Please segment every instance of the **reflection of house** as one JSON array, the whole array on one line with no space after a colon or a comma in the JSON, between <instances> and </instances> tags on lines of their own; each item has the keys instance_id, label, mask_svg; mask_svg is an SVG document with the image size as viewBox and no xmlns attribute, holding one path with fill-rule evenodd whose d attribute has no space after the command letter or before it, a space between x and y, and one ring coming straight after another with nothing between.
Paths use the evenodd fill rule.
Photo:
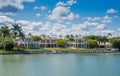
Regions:
<instances>
[{"instance_id":1,"label":"reflection of house","mask_svg":"<svg viewBox=\"0 0 120 76\"><path fill-rule=\"evenodd\" d=\"M68 40L70 39L65 38L61 38L46 36L40 36L41 40L37 41L35 41L29 36L25 36L25 38L23 39L18 37L17 39L16 37L17 45L20 47L34 48L53 48L57 47L56 44L57 39L63 39L67 41L67 43L66 47L70 47L83 48L88 48L88 44L87 44L82 36L81 36L74 38L76 40L72 42L70 41Z\"/></svg>"}]
</instances>

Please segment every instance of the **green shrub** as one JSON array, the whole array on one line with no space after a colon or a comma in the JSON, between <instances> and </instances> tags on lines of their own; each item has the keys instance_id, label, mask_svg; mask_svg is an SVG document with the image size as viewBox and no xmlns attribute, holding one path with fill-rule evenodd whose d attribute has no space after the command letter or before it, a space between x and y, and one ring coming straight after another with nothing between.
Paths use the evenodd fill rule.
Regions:
<instances>
[{"instance_id":1,"label":"green shrub","mask_svg":"<svg viewBox=\"0 0 120 76\"><path fill-rule=\"evenodd\" d=\"M60 47L65 47L66 43L67 44L66 40L60 39L59 38L56 42L57 46Z\"/></svg>"},{"instance_id":2,"label":"green shrub","mask_svg":"<svg viewBox=\"0 0 120 76\"><path fill-rule=\"evenodd\" d=\"M87 42L88 43L90 48L97 48L98 46L97 41L96 40L88 39Z\"/></svg>"},{"instance_id":3,"label":"green shrub","mask_svg":"<svg viewBox=\"0 0 120 76\"><path fill-rule=\"evenodd\" d=\"M112 44L113 48L118 48L120 51L120 38L117 38L112 40Z\"/></svg>"},{"instance_id":4,"label":"green shrub","mask_svg":"<svg viewBox=\"0 0 120 76\"><path fill-rule=\"evenodd\" d=\"M14 48L11 50L16 51L20 51L20 48Z\"/></svg>"},{"instance_id":5,"label":"green shrub","mask_svg":"<svg viewBox=\"0 0 120 76\"><path fill-rule=\"evenodd\" d=\"M12 51L12 50L14 47L14 43L11 41L6 41L6 47L5 47L7 51ZM4 44L0 43L0 49L3 49L3 45Z\"/></svg>"},{"instance_id":6,"label":"green shrub","mask_svg":"<svg viewBox=\"0 0 120 76\"><path fill-rule=\"evenodd\" d=\"M10 41L7 41L6 44L6 50L11 51L12 51L12 50L14 47L14 43Z\"/></svg>"}]
</instances>

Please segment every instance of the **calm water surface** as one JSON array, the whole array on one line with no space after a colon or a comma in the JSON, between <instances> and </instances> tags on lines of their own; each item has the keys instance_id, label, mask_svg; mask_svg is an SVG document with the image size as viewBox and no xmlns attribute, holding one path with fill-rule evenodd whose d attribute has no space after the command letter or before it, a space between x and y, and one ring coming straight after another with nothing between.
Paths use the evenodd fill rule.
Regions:
<instances>
[{"instance_id":1,"label":"calm water surface","mask_svg":"<svg viewBox=\"0 0 120 76\"><path fill-rule=\"evenodd\" d=\"M120 76L120 54L39 54L37 55L0 55L0 76Z\"/></svg>"}]
</instances>

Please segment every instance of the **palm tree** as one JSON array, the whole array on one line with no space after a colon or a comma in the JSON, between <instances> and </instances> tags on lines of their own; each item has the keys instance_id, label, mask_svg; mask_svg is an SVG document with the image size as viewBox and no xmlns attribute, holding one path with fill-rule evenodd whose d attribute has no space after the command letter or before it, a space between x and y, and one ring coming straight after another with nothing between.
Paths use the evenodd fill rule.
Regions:
<instances>
[{"instance_id":1,"label":"palm tree","mask_svg":"<svg viewBox=\"0 0 120 76\"><path fill-rule=\"evenodd\" d=\"M99 47L100 48L101 36L99 36L95 38L97 40Z\"/></svg>"},{"instance_id":2,"label":"palm tree","mask_svg":"<svg viewBox=\"0 0 120 76\"><path fill-rule=\"evenodd\" d=\"M74 35L72 33L70 37L73 38L74 38Z\"/></svg>"},{"instance_id":3,"label":"palm tree","mask_svg":"<svg viewBox=\"0 0 120 76\"><path fill-rule=\"evenodd\" d=\"M108 40L108 39L105 35L103 38L104 45L104 49L106 47L106 43Z\"/></svg>"},{"instance_id":4,"label":"palm tree","mask_svg":"<svg viewBox=\"0 0 120 76\"><path fill-rule=\"evenodd\" d=\"M14 41L16 41L16 37L18 36L22 38L23 40L24 38L24 34L21 27L17 24L12 24L13 28L11 29L14 34ZM15 48L15 44L14 42L14 46Z\"/></svg>"},{"instance_id":5,"label":"palm tree","mask_svg":"<svg viewBox=\"0 0 120 76\"><path fill-rule=\"evenodd\" d=\"M1 33L3 38L3 46L5 52L6 49L6 37L9 36L10 31L8 27L8 26L5 25L1 27L0 30Z\"/></svg>"},{"instance_id":6,"label":"palm tree","mask_svg":"<svg viewBox=\"0 0 120 76\"><path fill-rule=\"evenodd\" d=\"M69 38L70 38L70 35L67 35L64 37Z\"/></svg>"}]
</instances>

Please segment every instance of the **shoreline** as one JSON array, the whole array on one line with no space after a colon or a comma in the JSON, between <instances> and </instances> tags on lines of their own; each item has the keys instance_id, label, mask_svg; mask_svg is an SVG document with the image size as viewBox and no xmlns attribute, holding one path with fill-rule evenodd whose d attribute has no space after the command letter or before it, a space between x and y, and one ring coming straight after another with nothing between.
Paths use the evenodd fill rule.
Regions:
<instances>
[{"instance_id":1,"label":"shoreline","mask_svg":"<svg viewBox=\"0 0 120 76\"><path fill-rule=\"evenodd\" d=\"M106 50L83 50L85 51L81 50L76 50L78 51L74 50L49 50L35 51L26 51L20 50L22 51L17 51L4 53L0 53L0 55L4 55L15 54L64 54L75 53L79 53L77 54L82 53L80 54L84 53L82 54L87 53L91 54L94 53L119 53L120 51L116 51Z\"/></svg>"}]
</instances>

